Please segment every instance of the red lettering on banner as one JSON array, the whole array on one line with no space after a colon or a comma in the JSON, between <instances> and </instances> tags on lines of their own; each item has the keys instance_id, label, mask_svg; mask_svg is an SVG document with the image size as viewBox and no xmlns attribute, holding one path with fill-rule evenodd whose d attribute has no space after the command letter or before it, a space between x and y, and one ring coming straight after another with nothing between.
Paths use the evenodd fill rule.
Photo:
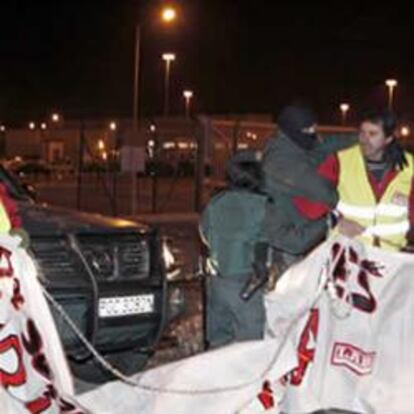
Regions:
<instances>
[{"instance_id":1,"label":"red lettering on banner","mask_svg":"<svg viewBox=\"0 0 414 414\"><path fill-rule=\"evenodd\" d=\"M268 410L274 407L275 405L273 393L270 382L266 380L263 384L261 392L259 393L257 397L265 410Z\"/></svg>"},{"instance_id":2,"label":"red lettering on banner","mask_svg":"<svg viewBox=\"0 0 414 414\"><path fill-rule=\"evenodd\" d=\"M290 382L292 385L299 386L302 382L309 364L314 360L316 339L318 334L319 320L319 309L311 309L309 318L301 335L297 351L298 353L299 364L289 375Z\"/></svg>"},{"instance_id":3,"label":"red lettering on banner","mask_svg":"<svg viewBox=\"0 0 414 414\"><path fill-rule=\"evenodd\" d=\"M351 301L353 307L363 312L372 313L376 310L377 302L371 290L369 283L369 276L382 277L381 268L375 262L366 260L360 260L358 255L354 249L350 248L349 257L350 263L359 266L360 269L357 278L357 283L366 294L363 294L355 292L351 292L345 299L348 303ZM340 258L339 258L336 266L333 270L333 277L336 283L336 291L339 298L342 299L345 293L345 289L341 283L346 283L347 279L346 260L345 251L342 251ZM341 244L335 243L332 248L332 259L335 260L341 249Z\"/></svg>"},{"instance_id":4,"label":"red lettering on banner","mask_svg":"<svg viewBox=\"0 0 414 414\"><path fill-rule=\"evenodd\" d=\"M345 343L340 343L335 343L332 351L331 360L331 364L333 365L346 367L359 376L371 374L373 367L376 354L375 352L367 352L353 345Z\"/></svg>"},{"instance_id":5,"label":"red lettering on banner","mask_svg":"<svg viewBox=\"0 0 414 414\"><path fill-rule=\"evenodd\" d=\"M10 335L0 341L0 353L5 354L8 352L14 352L17 362L17 369L13 372L7 371L5 368L0 366L0 380L3 387L7 388L11 386L18 386L23 385L26 381L26 370L25 370L22 358L22 351L20 343L18 337L14 335Z\"/></svg>"},{"instance_id":6,"label":"red lettering on banner","mask_svg":"<svg viewBox=\"0 0 414 414\"><path fill-rule=\"evenodd\" d=\"M40 414L45 411L51 406L52 402L50 396L46 395L46 396L39 397L39 398L35 400L25 404L27 409L28 409L31 414Z\"/></svg>"},{"instance_id":7,"label":"red lettering on banner","mask_svg":"<svg viewBox=\"0 0 414 414\"><path fill-rule=\"evenodd\" d=\"M15 278L13 281L14 282L13 291L13 296L11 300L12 303L15 309L18 310L21 308L24 303L24 299L21 293L20 286L20 282L19 280Z\"/></svg>"},{"instance_id":8,"label":"red lettering on banner","mask_svg":"<svg viewBox=\"0 0 414 414\"><path fill-rule=\"evenodd\" d=\"M3 277L11 277L14 275L14 271L11 263L11 259L10 258L12 253L8 250L1 246L0 247L0 263L4 265L0 267L0 278Z\"/></svg>"},{"instance_id":9,"label":"red lettering on banner","mask_svg":"<svg viewBox=\"0 0 414 414\"><path fill-rule=\"evenodd\" d=\"M42 350L43 346L41 336L33 320L28 319L27 324L27 328L28 338L22 333L22 341L24 346L26 350L32 357L32 364L35 369L42 375L49 380L51 377L51 371L47 360Z\"/></svg>"}]
</instances>

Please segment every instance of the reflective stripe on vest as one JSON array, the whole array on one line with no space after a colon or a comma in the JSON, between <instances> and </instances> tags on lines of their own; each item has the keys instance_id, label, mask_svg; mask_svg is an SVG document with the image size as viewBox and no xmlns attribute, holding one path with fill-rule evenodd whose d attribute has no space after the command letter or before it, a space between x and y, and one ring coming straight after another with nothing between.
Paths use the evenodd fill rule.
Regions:
<instances>
[{"instance_id":1,"label":"reflective stripe on vest","mask_svg":"<svg viewBox=\"0 0 414 414\"><path fill-rule=\"evenodd\" d=\"M337 207L344 217L356 221L367 229L358 238L365 243L373 244L375 236L380 239L381 247L392 250L398 250L406 245L406 234L409 228L409 203L413 174L413 160L411 155L406 153L408 165L393 178L381 198L377 201L369 181L364 160L360 147L357 145L338 153L339 165L340 170L338 188L340 202Z\"/></svg>"}]
</instances>

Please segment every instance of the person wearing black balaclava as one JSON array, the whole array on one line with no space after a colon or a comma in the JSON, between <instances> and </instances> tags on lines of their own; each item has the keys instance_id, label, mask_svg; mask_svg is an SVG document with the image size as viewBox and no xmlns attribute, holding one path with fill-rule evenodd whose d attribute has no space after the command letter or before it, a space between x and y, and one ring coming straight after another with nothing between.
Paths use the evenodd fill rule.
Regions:
<instances>
[{"instance_id":1,"label":"person wearing black balaclava","mask_svg":"<svg viewBox=\"0 0 414 414\"><path fill-rule=\"evenodd\" d=\"M277 134L269 139L265 147L263 164L264 178L264 190L271 198L265 220L265 230L270 243L274 249L274 256L280 272L299 259L324 238L328 229L329 217L323 217L318 220L311 220L303 216L298 212L293 203L294 197L302 197L334 207L338 199L336 191L332 183L317 174L317 167L329 154L352 145L354 139L344 138L344 136L332 137L320 140L316 132L317 118L312 109L304 105L295 104L284 107L277 119Z\"/></svg>"}]
</instances>

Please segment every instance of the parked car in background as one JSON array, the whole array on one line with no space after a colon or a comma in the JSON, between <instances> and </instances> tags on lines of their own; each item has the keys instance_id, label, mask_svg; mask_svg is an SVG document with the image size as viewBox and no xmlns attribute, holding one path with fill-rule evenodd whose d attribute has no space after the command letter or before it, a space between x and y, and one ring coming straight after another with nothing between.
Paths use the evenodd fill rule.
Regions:
<instances>
[{"instance_id":1,"label":"parked car in background","mask_svg":"<svg viewBox=\"0 0 414 414\"><path fill-rule=\"evenodd\" d=\"M89 214L37 203L16 178L5 167L0 167L0 179L7 187L10 194L17 202L23 221L23 226L30 235L30 250L36 262L43 285L77 326L80 331L109 362L125 374L130 375L142 369L158 342L169 320L182 310L182 295L170 294L167 278L171 259L170 253L154 227L118 218L110 218L95 214ZM101 382L109 380L113 377L98 364L55 307L50 306L70 364L76 376L88 381Z\"/></svg>"}]
</instances>

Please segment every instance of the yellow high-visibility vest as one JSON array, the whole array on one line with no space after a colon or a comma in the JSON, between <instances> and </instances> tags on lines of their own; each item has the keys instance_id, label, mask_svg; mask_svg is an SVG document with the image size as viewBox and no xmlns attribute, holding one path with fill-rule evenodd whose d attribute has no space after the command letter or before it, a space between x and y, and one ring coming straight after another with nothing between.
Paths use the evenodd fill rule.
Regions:
<instances>
[{"instance_id":1,"label":"yellow high-visibility vest","mask_svg":"<svg viewBox=\"0 0 414 414\"><path fill-rule=\"evenodd\" d=\"M9 217L7 212L1 201L0 202L0 233L7 233L10 231L11 227L11 225Z\"/></svg>"},{"instance_id":2,"label":"yellow high-visibility vest","mask_svg":"<svg viewBox=\"0 0 414 414\"><path fill-rule=\"evenodd\" d=\"M389 250L399 250L407 244L406 234L409 229L409 198L411 190L413 175L413 159L410 154L405 153L408 165L392 179L381 198L377 201L369 180L362 152L359 145L357 145L338 153L340 171L338 184L339 202L337 208L344 217L356 221L367 229L357 238L366 244L373 245L376 238L380 241L380 247Z\"/></svg>"}]
</instances>

